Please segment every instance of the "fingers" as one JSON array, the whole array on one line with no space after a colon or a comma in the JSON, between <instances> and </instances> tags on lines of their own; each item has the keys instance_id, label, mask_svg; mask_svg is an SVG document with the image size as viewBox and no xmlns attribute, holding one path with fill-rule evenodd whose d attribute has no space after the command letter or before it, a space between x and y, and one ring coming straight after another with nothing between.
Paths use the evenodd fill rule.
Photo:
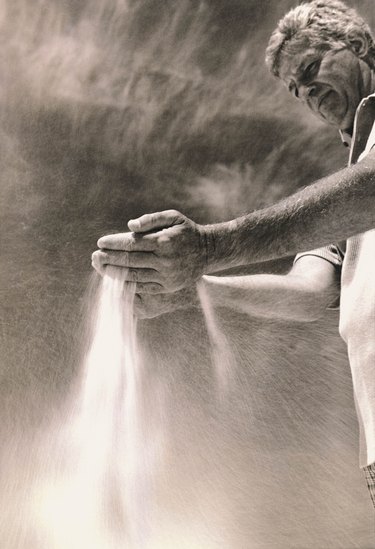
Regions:
<instances>
[{"instance_id":1,"label":"fingers","mask_svg":"<svg viewBox=\"0 0 375 549\"><path fill-rule=\"evenodd\" d=\"M162 288L162 285L160 280L160 276L158 272L152 269L126 269L124 272L124 282L143 283L147 284L151 283L155 283ZM93 267L103 276L105 275L107 265L97 264L93 263ZM112 267L114 265L109 265Z\"/></svg>"},{"instance_id":2,"label":"fingers","mask_svg":"<svg viewBox=\"0 0 375 549\"><path fill-rule=\"evenodd\" d=\"M164 293L167 291L160 282L160 276L158 272L152 269L127 269L125 277L125 283L131 283L132 291L134 287L135 282L136 284L135 288L136 294L145 295L154 295ZM106 253L99 251L97 251L92 254L92 265L101 276L104 276L107 265L105 261ZM123 267L119 264L114 267Z\"/></svg>"},{"instance_id":3,"label":"fingers","mask_svg":"<svg viewBox=\"0 0 375 549\"><path fill-rule=\"evenodd\" d=\"M92 261L101 266L107 265L111 265L128 268L155 269L158 265L158 258L153 253L139 252L133 252L113 251L109 250L105 251L101 250L97 250L92 255Z\"/></svg>"},{"instance_id":4,"label":"fingers","mask_svg":"<svg viewBox=\"0 0 375 549\"><path fill-rule=\"evenodd\" d=\"M126 269L125 276L125 281L129 282L152 283L157 283L161 288L161 275L155 268L146 268L149 263L149 254L145 254L133 252L132 253L116 252L105 252L97 249L92 255L92 266L104 277L106 265L109 265Z\"/></svg>"},{"instance_id":5,"label":"fingers","mask_svg":"<svg viewBox=\"0 0 375 549\"><path fill-rule=\"evenodd\" d=\"M128 228L136 233L141 233L158 229L169 227L176 224L183 222L185 218L181 213L175 210L165 210L165 211L149 214L144 215L134 220L130 220L128 223Z\"/></svg>"},{"instance_id":6,"label":"fingers","mask_svg":"<svg viewBox=\"0 0 375 549\"><path fill-rule=\"evenodd\" d=\"M149 235L143 235L139 236L133 233L119 233L117 234L107 235L100 238L97 243L98 247L102 249L123 251L136 252L151 252L155 250L156 244L155 236L151 234Z\"/></svg>"}]
</instances>

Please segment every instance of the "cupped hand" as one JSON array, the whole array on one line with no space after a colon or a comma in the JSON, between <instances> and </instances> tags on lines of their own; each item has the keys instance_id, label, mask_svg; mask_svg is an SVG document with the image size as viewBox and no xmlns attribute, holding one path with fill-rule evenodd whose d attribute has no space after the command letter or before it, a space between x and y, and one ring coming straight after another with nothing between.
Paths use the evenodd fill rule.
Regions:
<instances>
[{"instance_id":1,"label":"cupped hand","mask_svg":"<svg viewBox=\"0 0 375 549\"><path fill-rule=\"evenodd\" d=\"M127 269L126 281L136 283L136 293L153 295L168 292L174 292L191 285L199 279L204 272L207 260L207 244L205 231L203 226L197 224L176 210L169 210L145 215L135 220L129 221L128 226L132 232L107 235L98 240L99 250L92 255L92 266L103 276L106 265L110 265Z\"/></svg>"}]
</instances>

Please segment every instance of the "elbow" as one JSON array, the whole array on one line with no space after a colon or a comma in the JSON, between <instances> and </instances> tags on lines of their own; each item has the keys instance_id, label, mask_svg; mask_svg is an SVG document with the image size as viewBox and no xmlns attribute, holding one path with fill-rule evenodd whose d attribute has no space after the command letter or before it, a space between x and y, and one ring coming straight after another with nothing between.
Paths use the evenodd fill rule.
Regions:
<instances>
[{"instance_id":1,"label":"elbow","mask_svg":"<svg viewBox=\"0 0 375 549\"><path fill-rule=\"evenodd\" d=\"M290 318L293 314L295 321L308 323L317 321L325 315L327 310L337 299L340 291L336 279L331 276L324 276L325 272L321 273L321 265L319 265L319 272L309 276L305 273L299 274L290 273L287 275L288 281L293 290L292 297L289 301L290 305ZM322 266L326 266L325 260Z\"/></svg>"}]
</instances>

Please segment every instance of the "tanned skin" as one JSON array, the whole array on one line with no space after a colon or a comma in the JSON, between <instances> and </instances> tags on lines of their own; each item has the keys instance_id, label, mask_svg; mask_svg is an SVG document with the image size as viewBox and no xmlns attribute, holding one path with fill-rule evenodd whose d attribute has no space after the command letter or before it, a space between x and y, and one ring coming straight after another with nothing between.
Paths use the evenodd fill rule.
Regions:
<instances>
[{"instance_id":1,"label":"tanned skin","mask_svg":"<svg viewBox=\"0 0 375 549\"><path fill-rule=\"evenodd\" d=\"M375 225L375 150L359 163L320 180L275 205L228 222L211 225L198 225L179 212L172 210L145 215L128 223L131 232L102 237L98 242L99 250L93 254L93 265L102 275L107 264L128 268L127 280L137 283L137 300L141 316L146 316L152 302L167 303L168 299L162 294L184 290L168 298L177 305L187 299L192 285L199 280L210 287L213 296L220 301L219 294L223 292L223 284L227 283L227 305L240 303L247 293L248 299L269 283L271 292L285 293L285 284L291 284L290 289L301 292L301 271L296 279L293 269L287 282L280 278L257 279L258 290L253 277L241 277L242 281L234 281L232 276L225 279L201 276L230 268L287 256L303 251L345 240L349 237L373 229ZM375 79L373 70L360 56L366 45L362 36L358 36L351 47L325 53L311 49L282 60L280 76L290 92L305 105L307 109L326 123L348 132L352 130L356 110L361 100L375 91ZM317 294L322 296L321 309L329 304L335 289L333 266L326 267L327 261L316 258L322 271L327 270L324 287L320 286L320 275L316 276ZM269 302L266 298L257 305L259 310ZM312 279L306 278L306 292L311 285ZM221 286L220 292L215 291L215 284ZM269 278L275 275L258 275ZM296 319L302 314L297 310Z\"/></svg>"}]
</instances>

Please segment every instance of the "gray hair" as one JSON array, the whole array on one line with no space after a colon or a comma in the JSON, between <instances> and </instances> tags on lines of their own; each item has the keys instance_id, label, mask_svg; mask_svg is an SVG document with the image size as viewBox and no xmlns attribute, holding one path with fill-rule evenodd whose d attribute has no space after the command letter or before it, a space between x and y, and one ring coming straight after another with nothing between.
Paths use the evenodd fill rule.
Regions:
<instances>
[{"instance_id":1,"label":"gray hair","mask_svg":"<svg viewBox=\"0 0 375 549\"><path fill-rule=\"evenodd\" d=\"M366 38L368 46L367 51L361 56L371 67L375 69L375 43L370 28L354 9L350 8L339 0L314 0L309 3L304 3L289 11L279 22L277 27L271 36L266 52L266 64L275 76L279 76L279 67L281 59L281 54L285 52L291 54L302 49L300 47L314 47L321 50L333 50L345 47L351 48L351 41L359 34Z\"/></svg>"}]
</instances>

